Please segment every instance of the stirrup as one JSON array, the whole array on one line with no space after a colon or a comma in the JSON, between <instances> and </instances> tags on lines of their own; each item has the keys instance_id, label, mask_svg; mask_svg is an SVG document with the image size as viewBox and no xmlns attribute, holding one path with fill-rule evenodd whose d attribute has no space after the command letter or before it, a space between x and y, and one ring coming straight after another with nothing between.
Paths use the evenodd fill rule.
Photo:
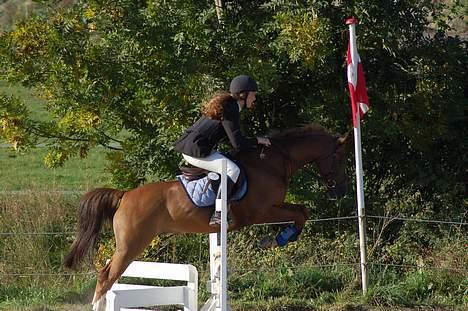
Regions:
<instances>
[{"instance_id":1,"label":"stirrup","mask_svg":"<svg viewBox=\"0 0 468 311\"><path fill-rule=\"evenodd\" d=\"M216 211L216 209L212 214L209 223L210 226L217 226L221 225L221 211ZM228 225L231 225L233 221L230 209L229 208L227 215L227 221Z\"/></svg>"}]
</instances>

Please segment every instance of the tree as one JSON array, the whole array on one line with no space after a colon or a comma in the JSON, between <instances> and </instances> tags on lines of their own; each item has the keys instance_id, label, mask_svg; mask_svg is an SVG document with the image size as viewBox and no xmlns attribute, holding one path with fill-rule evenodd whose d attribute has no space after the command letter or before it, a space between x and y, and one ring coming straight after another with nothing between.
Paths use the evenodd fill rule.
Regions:
<instances>
[{"instance_id":1,"label":"tree","mask_svg":"<svg viewBox=\"0 0 468 311\"><path fill-rule=\"evenodd\" d=\"M172 151L172 142L198 117L200 103L215 90L226 89L230 79L240 73L249 73L259 80L261 91L256 109L246 117L250 121L244 130L249 134L297 126L304 123L317 122L342 133L351 127L351 115L346 89L344 58L346 48L344 19L351 14L360 17L358 44L366 75L372 109L364 121L364 163L369 210L379 212L390 197L421 193L421 200L432 202L431 212L447 212L436 207L442 201L456 214L460 212L463 193L463 170L464 108L466 97L466 42L459 38L446 36L451 18L456 18L460 7L456 2L449 14L444 5L427 0L417 1L246 1L224 2L222 26L218 22L214 1L165 1L94 0L79 2L69 8L43 14L18 23L15 28L0 36L0 59L3 77L36 89L46 100L51 116L51 122L37 122L15 98L1 96L0 109L3 128L0 134L21 149L42 140L49 145L48 165L60 165L73 156L85 156L90 149L101 144L109 149L109 165L119 186L129 187L145 181L173 178L180 157ZM416 201L399 211L411 213L418 205ZM298 184L293 192L299 193L304 184ZM314 196L308 191L305 198Z\"/></svg>"}]
</instances>

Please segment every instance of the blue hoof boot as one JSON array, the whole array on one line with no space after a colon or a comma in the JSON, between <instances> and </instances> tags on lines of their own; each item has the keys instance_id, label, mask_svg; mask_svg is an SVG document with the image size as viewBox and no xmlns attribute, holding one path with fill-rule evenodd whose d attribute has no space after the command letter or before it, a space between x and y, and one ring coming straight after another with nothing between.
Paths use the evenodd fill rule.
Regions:
<instances>
[{"instance_id":1,"label":"blue hoof boot","mask_svg":"<svg viewBox=\"0 0 468 311\"><path fill-rule=\"evenodd\" d=\"M281 232L277 235L276 240L278 246L283 246L287 244L288 242L292 241L296 241L298 236L299 235L301 230L299 230L295 225L292 225L288 226Z\"/></svg>"},{"instance_id":2,"label":"blue hoof boot","mask_svg":"<svg viewBox=\"0 0 468 311\"><path fill-rule=\"evenodd\" d=\"M293 242L297 241L302 231L302 229L297 229L297 232L289 238L289 242Z\"/></svg>"}]
</instances>

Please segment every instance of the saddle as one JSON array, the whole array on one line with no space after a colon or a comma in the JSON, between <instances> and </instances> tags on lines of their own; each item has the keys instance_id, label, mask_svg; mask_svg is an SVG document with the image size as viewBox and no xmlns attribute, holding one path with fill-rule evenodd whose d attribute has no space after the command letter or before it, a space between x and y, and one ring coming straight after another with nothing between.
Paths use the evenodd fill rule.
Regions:
<instances>
[{"instance_id":1,"label":"saddle","mask_svg":"<svg viewBox=\"0 0 468 311\"><path fill-rule=\"evenodd\" d=\"M184 178L185 178L189 181L200 179L208 175L209 171L205 169L196 167L181 166L179 168Z\"/></svg>"},{"instance_id":2,"label":"saddle","mask_svg":"<svg viewBox=\"0 0 468 311\"><path fill-rule=\"evenodd\" d=\"M180 183L181 183L187 194L196 207L211 207L213 206L219 190L221 179L219 174L201 168L195 167L182 166L179 167L181 174L177 176ZM233 196L231 197L231 201L239 201L246 195L247 189L247 178L243 169L241 167L241 172L233 190Z\"/></svg>"},{"instance_id":3,"label":"saddle","mask_svg":"<svg viewBox=\"0 0 468 311\"><path fill-rule=\"evenodd\" d=\"M208 182L206 186L210 185L216 193L219 188L221 180L219 174L210 171L202 168L191 166L181 166L179 168L181 172L183 177L188 181L192 181L200 179L207 177ZM240 187L244 182L246 180L246 176L244 170L240 166L240 174L236 183L234 187L233 192L238 191ZM211 174L214 174L218 176L218 178L215 177Z\"/></svg>"}]
</instances>

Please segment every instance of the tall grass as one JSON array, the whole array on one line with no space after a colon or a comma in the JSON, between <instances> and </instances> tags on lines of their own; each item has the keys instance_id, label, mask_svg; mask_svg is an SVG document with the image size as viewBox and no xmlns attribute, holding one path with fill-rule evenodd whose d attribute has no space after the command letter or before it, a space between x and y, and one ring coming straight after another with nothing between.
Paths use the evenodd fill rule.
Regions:
<instances>
[{"instance_id":1,"label":"tall grass","mask_svg":"<svg viewBox=\"0 0 468 311\"><path fill-rule=\"evenodd\" d=\"M4 194L0 195L0 230L2 234L0 241L0 305L11 304L19 300L24 304L29 304L40 301L58 301L63 297L69 296L74 292L83 290L89 282L90 276L85 274L69 276L69 272L63 270L62 265L64 255L73 236L70 232L74 231L75 208L77 200L77 195L60 195L56 193L49 193L29 191L17 197Z\"/></svg>"}]
</instances>

